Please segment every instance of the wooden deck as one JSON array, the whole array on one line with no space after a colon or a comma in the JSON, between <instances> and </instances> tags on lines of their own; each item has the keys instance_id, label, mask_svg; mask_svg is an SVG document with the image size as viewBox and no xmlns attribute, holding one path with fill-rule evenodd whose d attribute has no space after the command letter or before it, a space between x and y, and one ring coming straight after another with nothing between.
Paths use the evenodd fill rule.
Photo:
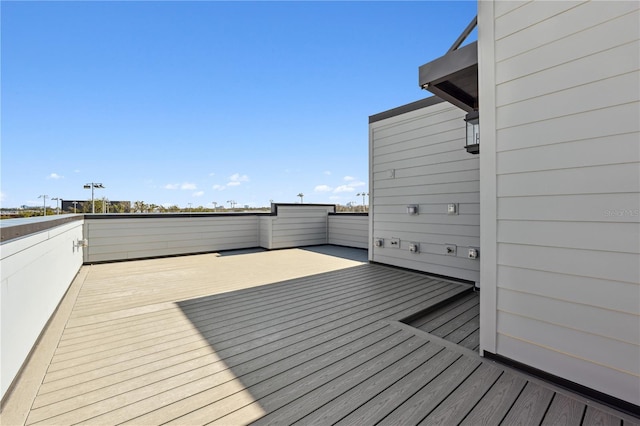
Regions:
<instances>
[{"instance_id":1,"label":"wooden deck","mask_svg":"<svg viewBox=\"0 0 640 426\"><path fill-rule=\"evenodd\" d=\"M427 312L416 319L406 322L411 326L457 344L471 350L478 351L479 347L479 292L474 292L465 295L437 309Z\"/></svg>"},{"instance_id":2,"label":"wooden deck","mask_svg":"<svg viewBox=\"0 0 640 426\"><path fill-rule=\"evenodd\" d=\"M428 424L634 424L634 419L479 357L477 353L399 321L451 298L457 306L471 294L468 286L379 265L367 264L305 250L283 250L232 256L207 255L90 266L84 270L72 311L68 314L43 377L29 380L38 384L33 399L26 404L24 424L224 424L311 424L315 425ZM14 406L11 419L3 416L2 425L18 418Z\"/></svg>"}]
</instances>

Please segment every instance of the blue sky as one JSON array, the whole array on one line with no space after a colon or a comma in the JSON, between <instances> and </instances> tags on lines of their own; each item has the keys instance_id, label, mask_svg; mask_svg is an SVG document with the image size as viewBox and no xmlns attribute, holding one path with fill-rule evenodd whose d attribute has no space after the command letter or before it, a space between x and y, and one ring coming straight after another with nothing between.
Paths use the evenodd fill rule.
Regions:
<instances>
[{"instance_id":1,"label":"blue sky","mask_svg":"<svg viewBox=\"0 0 640 426\"><path fill-rule=\"evenodd\" d=\"M368 191L368 116L430 96L418 87L418 66L444 54L477 12L474 2L2 2L1 7L1 206L41 205L40 194L67 199L89 199L91 192L82 188L88 182L102 182L106 189L96 191L96 197L180 206L223 204L232 199L241 205L266 206L271 202L297 202L300 191L308 203L362 203L356 193Z\"/></svg>"}]
</instances>

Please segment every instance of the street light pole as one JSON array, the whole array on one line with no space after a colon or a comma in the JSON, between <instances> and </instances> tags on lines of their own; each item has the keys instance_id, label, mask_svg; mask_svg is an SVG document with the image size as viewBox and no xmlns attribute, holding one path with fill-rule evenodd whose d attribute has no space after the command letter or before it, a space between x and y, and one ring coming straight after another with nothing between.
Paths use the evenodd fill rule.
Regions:
<instances>
[{"instance_id":1,"label":"street light pole","mask_svg":"<svg viewBox=\"0 0 640 426\"><path fill-rule=\"evenodd\" d=\"M78 213L77 212L77 206L78 202L77 201L73 201L74 209L74 214Z\"/></svg>"},{"instance_id":2,"label":"street light pole","mask_svg":"<svg viewBox=\"0 0 640 426\"><path fill-rule=\"evenodd\" d=\"M92 193L91 192L92 202L92 213L95 213L95 204L94 193L94 189L103 189L105 188L102 183L96 183L92 182L84 185L84 189L91 189Z\"/></svg>"},{"instance_id":3,"label":"street light pole","mask_svg":"<svg viewBox=\"0 0 640 426\"><path fill-rule=\"evenodd\" d=\"M56 201L56 214L60 214L59 204L58 201L60 200L61 202L61 198L57 197L54 197L50 199Z\"/></svg>"},{"instance_id":4,"label":"street light pole","mask_svg":"<svg viewBox=\"0 0 640 426\"><path fill-rule=\"evenodd\" d=\"M47 195L41 195L37 197L39 198L43 198L43 216L46 216L46 199L50 197Z\"/></svg>"},{"instance_id":5,"label":"street light pole","mask_svg":"<svg viewBox=\"0 0 640 426\"><path fill-rule=\"evenodd\" d=\"M302 193L300 193L296 196L300 197L301 201L300 203L303 204L303 200L304 194Z\"/></svg>"}]
</instances>

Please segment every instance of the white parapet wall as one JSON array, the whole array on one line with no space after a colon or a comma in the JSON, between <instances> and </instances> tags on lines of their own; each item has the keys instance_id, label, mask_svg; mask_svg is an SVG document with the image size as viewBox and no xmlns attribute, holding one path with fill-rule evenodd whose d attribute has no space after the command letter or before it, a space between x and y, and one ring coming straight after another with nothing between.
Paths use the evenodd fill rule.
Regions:
<instances>
[{"instance_id":1,"label":"white parapet wall","mask_svg":"<svg viewBox=\"0 0 640 426\"><path fill-rule=\"evenodd\" d=\"M7 220L0 222L2 229L1 262L0 325L0 383L3 397L19 373L35 343L63 297L83 263L103 262L259 247L271 249L327 244L366 248L368 237L368 217L364 215L328 215L335 212L335 205L313 205L275 204L270 213L179 215L140 214L112 215L68 215L45 218Z\"/></svg>"},{"instance_id":2,"label":"white parapet wall","mask_svg":"<svg viewBox=\"0 0 640 426\"><path fill-rule=\"evenodd\" d=\"M321 204L274 204L271 213L202 214L198 215L163 214L86 215L84 234L88 241L84 256L84 263L102 262L229 250L258 247L275 249L326 244L331 244L362 248L367 248L368 234L368 219L366 215L333 214L336 206Z\"/></svg>"},{"instance_id":3,"label":"white parapet wall","mask_svg":"<svg viewBox=\"0 0 640 426\"><path fill-rule=\"evenodd\" d=\"M264 248L273 249L277 249L304 246L327 244L328 240L328 214L335 211L335 205L315 204L276 204L273 208L273 215L269 217L270 221L266 226L270 226L271 232L270 246Z\"/></svg>"},{"instance_id":4,"label":"white parapet wall","mask_svg":"<svg viewBox=\"0 0 640 426\"><path fill-rule=\"evenodd\" d=\"M1 393L3 398L16 377L41 333L60 302L83 263L83 249L77 242L83 239L83 223L82 216L71 216L69 221L55 217L23 221L3 221L2 227L3 241L0 247L1 268L0 315L0 379ZM28 234L5 240L5 236L9 235L17 229L25 226L32 229Z\"/></svg>"},{"instance_id":5,"label":"white parapet wall","mask_svg":"<svg viewBox=\"0 0 640 426\"><path fill-rule=\"evenodd\" d=\"M368 248L369 219L368 214L352 213L338 213L334 214L330 214L328 218L328 243L334 245L366 249Z\"/></svg>"},{"instance_id":6,"label":"white parapet wall","mask_svg":"<svg viewBox=\"0 0 640 426\"><path fill-rule=\"evenodd\" d=\"M85 252L85 262L87 263L197 253L256 247L260 246L259 216L252 214L235 214L233 215L152 215L125 215L111 218L86 216L85 225L85 235L89 242L89 246Z\"/></svg>"}]
</instances>

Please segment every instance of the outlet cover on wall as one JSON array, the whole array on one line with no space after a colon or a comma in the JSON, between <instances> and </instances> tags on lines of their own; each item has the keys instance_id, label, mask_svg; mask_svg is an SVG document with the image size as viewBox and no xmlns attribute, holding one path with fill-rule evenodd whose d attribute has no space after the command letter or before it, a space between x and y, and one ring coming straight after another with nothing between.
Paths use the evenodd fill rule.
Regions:
<instances>
[{"instance_id":1,"label":"outlet cover on wall","mask_svg":"<svg viewBox=\"0 0 640 426\"><path fill-rule=\"evenodd\" d=\"M468 256L466 256L470 259L478 259L479 257L479 249L475 247L468 247Z\"/></svg>"},{"instance_id":2,"label":"outlet cover on wall","mask_svg":"<svg viewBox=\"0 0 640 426\"><path fill-rule=\"evenodd\" d=\"M390 248L391 247L396 248L400 248L400 239L398 238L391 238L389 241Z\"/></svg>"},{"instance_id":3,"label":"outlet cover on wall","mask_svg":"<svg viewBox=\"0 0 640 426\"><path fill-rule=\"evenodd\" d=\"M445 247L445 253L446 255L455 256L457 255L457 246L452 244L446 244Z\"/></svg>"}]
</instances>

